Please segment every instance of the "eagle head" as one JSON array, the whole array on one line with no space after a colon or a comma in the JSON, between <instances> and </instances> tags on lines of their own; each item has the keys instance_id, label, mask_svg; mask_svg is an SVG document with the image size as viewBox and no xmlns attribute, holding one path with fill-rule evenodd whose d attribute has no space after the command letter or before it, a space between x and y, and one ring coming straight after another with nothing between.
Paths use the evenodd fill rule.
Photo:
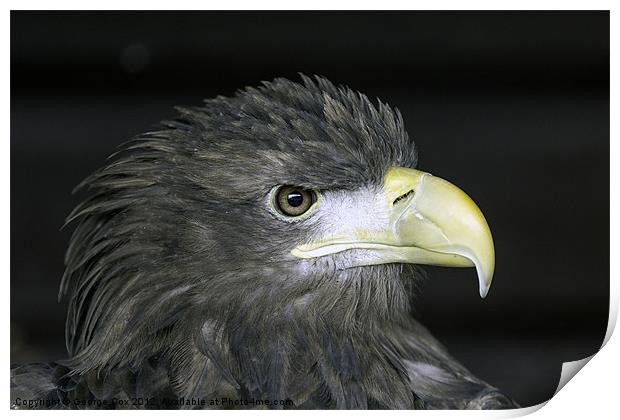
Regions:
<instances>
[{"instance_id":1,"label":"eagle head","mask_svg":"<svg viewBox=\"0 0 620 420\"><path fill-rule=\"evenodd\" d=\"M78 223L68 249L61 293L71 296L67 324L67 346L76 372L111 370L124 366L137 369L152 356L167 359L176 386L183 388L206 362L237 387L244 379L247 389L281 388L274 370L299 370L349 353L346 348L375 347L372 336L406 324L419 264L476 268L483 298L490 286L494 267L493 241L482 212L464 192L445 180L417 169L416 146L406 133L400 113L381 102L374 104L365 96L321 78L302 77L302 84L280 79L224 97L206 100L201 107L177 108L178 116L124 144L107 165L81 183L91 194L68 218Z\"/></svg>"}]
</instances>

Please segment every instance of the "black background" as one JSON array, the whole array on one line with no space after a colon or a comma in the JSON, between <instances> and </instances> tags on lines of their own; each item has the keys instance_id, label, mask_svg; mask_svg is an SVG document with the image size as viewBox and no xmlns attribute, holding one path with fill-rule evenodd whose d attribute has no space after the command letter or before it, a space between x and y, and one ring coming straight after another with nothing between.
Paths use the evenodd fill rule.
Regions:
<instances>
[{"instance_id":1,"label":"black background","mask_svg":"<svg viewBox=\"0 0 620 420\"><path fill-rule=\"evenodd\" d=\"M551 397L559 379L562 362L582 358L595 352L602 342L608 318L609 278L609 13L605 12L375 12L251 13L247 12L129 13L52 13L15 12L11 13L11 355L14 363L57 359L64 357L63 326L66 302L56 303L56 294L63 267L63 255L71 229L59 231L64 219L80 198L69 194L75 185L104 162L115 146L172 114L173 104L198 105L202 98L232 94L236 89L281 76L297 79L297 72L319 74L390 103L402 111L409 133L418 143L421 168L453 181L471 195L484 212L494 234L497 255L496 274L489 296L483 301L478 297L475 270L430 268L416 305L417 316L446 344L450 351L477 375L507 392L523 405L537 404Z\"/></svg>"}]
</instances>

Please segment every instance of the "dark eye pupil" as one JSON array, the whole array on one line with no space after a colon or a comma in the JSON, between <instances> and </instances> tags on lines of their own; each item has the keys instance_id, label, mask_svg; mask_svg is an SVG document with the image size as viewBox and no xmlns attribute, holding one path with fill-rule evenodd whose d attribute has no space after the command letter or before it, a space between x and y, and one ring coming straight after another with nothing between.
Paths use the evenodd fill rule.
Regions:
<instances>
[{"instance_id":1,"label":"dark eye pupil","mask_svg":"<svg viewBox=\"0 0 620 420\"><path fill-rule=\"evenodd\" d=\"M294 207L298 207L303 203L304 199L301 193L297 191L292 191L294 192L289 193L287 197L287 201L290 206Z\"/></svg>"}]
</instances>

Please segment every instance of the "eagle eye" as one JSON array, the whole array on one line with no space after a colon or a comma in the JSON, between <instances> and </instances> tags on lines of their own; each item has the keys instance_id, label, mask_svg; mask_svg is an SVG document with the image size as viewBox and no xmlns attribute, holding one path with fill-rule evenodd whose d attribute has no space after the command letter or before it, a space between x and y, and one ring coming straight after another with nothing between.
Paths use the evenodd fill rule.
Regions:
<instances>
[{"instance_id":1,"label":"eagle eye","mask_svg":"<svg viewBox=\"0 0 620 420\"><path fill-rule=\"evenodd\" d=\"M276 191L274 200L278 211L284 216L293 217L300 216L307 212L317 200L317 196L314 191L305 189L301 187L291 186L282 186Z\"/></svg>"}]
</instances>

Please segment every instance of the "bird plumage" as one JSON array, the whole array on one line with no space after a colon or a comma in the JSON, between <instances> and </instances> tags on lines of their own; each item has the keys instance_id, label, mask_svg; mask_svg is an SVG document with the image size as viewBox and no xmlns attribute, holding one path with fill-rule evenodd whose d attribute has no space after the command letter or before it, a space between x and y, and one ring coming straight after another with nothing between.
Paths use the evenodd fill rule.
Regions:
<instances>
[{"instance_id":1,"label":"bird plumage","mask_svg":"<svg viewBox=\"0 0 620 420\"><path fill-rule=\"evenodd\" d=\"M85 180L80 187L89 191L89 197L72 212L67 221L78 223L68 247L60 293L69 297L66 336L69 359L56 364L16 367L12 374L14 395L64 395L60 407L71 407L77 395L106 400L116 398L149 398L150 408L167 407L179 398L214 399L221 397L292 402L279 408L514 408L514 402L467 371L411 315L411 302L420 273L415 265L398 263L341 269L333 255L301 263L290 255L291 244L314 238L319 227L311 218L288 224L265 210L268 192L276 185L293 185L336 194L378 188L389 166L416 167L416 147L405 131L400 113L381 102L375 105L365 96L321 78L312 79L302 76L301 84L282 79L240 91L232 97L216 97L195 108L177 108L178 116L154 130L136 137L111 157L110 163Z\"/></svg>"}]
</instances>

